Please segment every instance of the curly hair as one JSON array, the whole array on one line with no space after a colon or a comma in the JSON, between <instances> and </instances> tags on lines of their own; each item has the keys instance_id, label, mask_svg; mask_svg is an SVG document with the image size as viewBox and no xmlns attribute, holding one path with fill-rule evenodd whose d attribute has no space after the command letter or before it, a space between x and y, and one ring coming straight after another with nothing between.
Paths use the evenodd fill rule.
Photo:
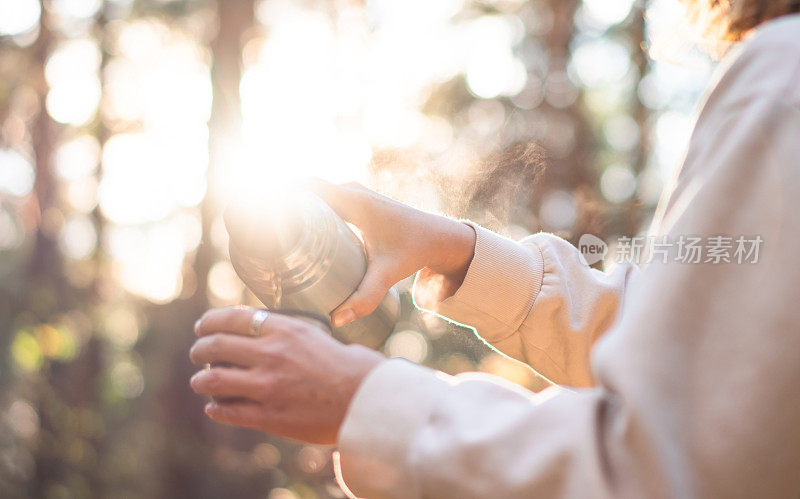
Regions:
<instances>
[{"instance_id":1,"label":"curly hair","mask_svg":"<svg viewBox=\"0 0 800 499\"><path fill-rule=\"evenodd\" d=\"M744 38L749 31L764 22L785 15L800 12L800 0L682 0L686 6L691 19L701 27L709 38L720 41L729 42L736 42Z\"/></svg>"}]
</instances>

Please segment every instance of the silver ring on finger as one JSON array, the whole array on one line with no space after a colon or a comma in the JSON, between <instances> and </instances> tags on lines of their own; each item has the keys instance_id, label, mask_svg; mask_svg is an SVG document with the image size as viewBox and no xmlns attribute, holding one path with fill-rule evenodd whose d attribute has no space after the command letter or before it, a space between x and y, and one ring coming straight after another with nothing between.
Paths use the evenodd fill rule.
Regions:
<instances>
[{"instance_id":1,"label":"silver ring on finger","mask_svg":"<svg viewBox=\"0 0 800 499\"><path fill-rule=\"evenodd\" d=\"M261 309L257 309L253 314L251 319L249 328L248 332L250 336L260 336L261 334L260 329L264 322L269 318L270 314L269 310Z\"/></svg>"}]
</instances>

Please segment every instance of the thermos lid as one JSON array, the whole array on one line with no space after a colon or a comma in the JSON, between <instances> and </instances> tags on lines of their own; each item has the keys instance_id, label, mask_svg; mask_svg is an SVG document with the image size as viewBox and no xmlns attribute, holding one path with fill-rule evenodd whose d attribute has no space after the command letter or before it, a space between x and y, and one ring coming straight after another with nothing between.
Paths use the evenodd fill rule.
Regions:
<instances>
[{"instance_id":1,"label":"thermos lid","mask_svg":"<svg viewBox=\"0 0 800 499\"><path fill-rule=\"evenodd\" d=\"M242 252L264 258L278 258L290 251L302 235L304 223L301 204L297 202L296 196L275 196L271 194L269 198L240 198L230 203L225 210L224 220L232 245Z\"/></svg>"}]
</instances>

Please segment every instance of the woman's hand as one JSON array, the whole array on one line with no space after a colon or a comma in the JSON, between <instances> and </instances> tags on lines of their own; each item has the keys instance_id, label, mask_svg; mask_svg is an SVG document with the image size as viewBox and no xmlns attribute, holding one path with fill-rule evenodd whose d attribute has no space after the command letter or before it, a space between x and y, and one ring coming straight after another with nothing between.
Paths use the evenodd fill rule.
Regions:
<instances>
[{"instance_id":1,"label":"woman's hand","mask_svg":"<svg viewBox=\"0 0 800 499\"><path fill-rule=\"evenodd\" d=\"M448 218L415 209L374 192L358 184L337 185L316 179L306 182L306 186L326 201L342 218L359 228L364 238L368 260L367 272L357 290L331 314L334 326L338 327L373 312L391 286L419 270L426 267L444 278L442 286L454 290L460 286L472 258L475 244L475 232L470 226Z\"/></svg>"},{"instance_id":2,"label":"woman's hand","mask_svg":"<svg viewBox=\"0 0 800 499\"><path fill-rule=\"evenodd\" d=\"M223 363L239 367L213 367L199 371L191 379L191 386L196 393L215 397L204 409L210 418L221 423L254 428L273 434L317 444L334 444L353 395L367 374L385 359L381 354L359 345L344 345L319 328L301 320L275 313L271 314L251 332L251 325L256 309L240 307L209 310L195 325L195 331L199 338L190 350L190 358L194 364Z\"/></svg>"}]
</instances>

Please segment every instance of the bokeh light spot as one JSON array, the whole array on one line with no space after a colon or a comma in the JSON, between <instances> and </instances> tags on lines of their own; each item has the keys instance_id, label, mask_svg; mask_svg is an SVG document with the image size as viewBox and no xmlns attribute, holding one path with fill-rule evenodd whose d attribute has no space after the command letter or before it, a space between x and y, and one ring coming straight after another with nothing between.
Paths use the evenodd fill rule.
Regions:
<instances>
[{"instance_id":1,"label":"bokeh light spot","mask_svg":"<svg viewBox=\"0 0 800 499\"><path fill-rule=\"evenodd\" d=\"M570 72L575 75L586 87L593 88L610 85L620 81L627 73L631 64L630 51L626 46L616 40L605 38L598 38L581 44L574 50L570 62Z\"/></svg>"},{"instance_id":2,"label":"bokeh light spot","mask_svg":"<svg viewBox=\"0 0 800 499\"><path fill-rule=\"evenodd\" d=\"M93 174L95 171L99 162L100 154L100 146L98 140L94 137L90 135L80 135L60 145L57 149L55 155L55 167L58 174L65 180L77 180Z\"/></svg>"},{"instance_id":3,"label":"bokeh light spot","mask_svg":"<svg viewBox=\"0 0 800 499\"><path fill-rule=\"evenodd\" d=\"M102 5L102 0L51 0L52 8L61 15L82 19L88 18L94 16Z\"/></svg>"},{"instance_id":4,"label":"bokeh light spot","mask_svg":"<svg viewBox=\"0 0 800 499\"><path fill-rule=\"evenodd\" d=\"M621 165L611 165L604 170L600 180L600 188L604 197L611 202L618 203L628 200L632 196L636 189L637 184L636 179L632 171L628 167Z\"/></svg>"},{"instance_id":5,"label":"bokeh light spot","mask_svg":"<svg viewBox=\"0 0 800 499\"><path fill-rule=\"evenodd\" d=\"M0 35L16 35L24 33L33 29L37 26L41 12L40 2L37 0L0 0Z\"/></svg>"},{"instance_id":6,"label":"bokeh light spot","mask_svg":"<svg viewBox=\"0 0 800 499\"><path fill-rule=\"evenodd\" d=\"M268 499L299 499L299 496L289 489L285 488L275 488L270 491L268 495Z\"/></svg>"},{"instance_id":7,"label":"bokeh light spot","mask_svg":"<svg viewBox=\"0 0 800 499\"><path fill-rule=\"evenodd\" d=\"M387 340L385 350L388 355L392 357L401 357L414 362L421 362L427 357L428 351L428 344L426 339L420 332L412 330L406 330L395 333Z\"/></svg>"},{"instance_id":8,"label":"bokeh light spot","mask_svg":"<svg viewBox=\"0 0 800 499\"><path fill-rule=\"evenodd\" d=\"M78 260L83 259L91 255L95 248L97 241L97 233L91 219L85 215L74 215L65 221L64 225L60 232L59 243L61 249L65 256Z\"/></svg>"},{"instance_id":9,"label":"bokeh light spot","mask_svg":"<svg viewBox=\"0 0 800 499\"><path fill-rule=\"evenodd\" d=\"M612 117L605 121L603 125L603 132L607 142L614 148L621 151L630 151L639 143L640 137L639 127L635 120L629 115L625 114L621 114Z\"/></svg>"},{"instance_id":10,"label":"bokeh light spot","mask_svg":"<svg viewBox=\"0 0 800 499\"><path fill-rule=\"evenodd\" d=\"M265 469L273 468L279 464L281 460L281 454L278 448L271 444L267 443L259 443L253 450L253 460L260 468Z\"/></svg>"},{"instance_id":11,"label":"bokeh light spot","mask_svg":"<svg viewBox=\"0 0 800 499\"><path fill-rule=\"evenodd\" d=\"M540 210L540 217L543 224L548 230L565 230L569 228L574 224L577 214L577 210L573 196L569 193L565 191L552 191L544 197Z\"/></svg>"},{"instance_id":12,"label":"bokeh light spot","mask_svg":"<svg viewBox=\"0 0 800 499\"><path fill-rule=\"evenodd\" d=\"M305 473L317 473L324 469L329 460L329 455L318 448L313 446L305 446L298 451L297 460L298 465Z\"/></svg>"},{"instance_id":13,"label":"bokeh light spot","mask_svg":"<svg viewBox=\"0 0 800 499\"><path fill-rule=\"evenodd\" d=\"M633 0L583 0L581 9L579 13L583 21L587 23L590 27L599 30L604 30L623 21L628 17L634 2Z\"/></svg>"},{"instance_id":14,"label":"bokeh light spot","mask_svg":"<svg viewBox=\"0 0 800 499\"><path fill-rule=\"evenodd\" d=\"M61 360L69 360L75 357L77 353L77 345L76 340L71 331L65 328L57 328L46 324L38 326L35 330L35 335L41 351L46 357Z\"/></svg>"},{"instance_id":15,"label":"bokeh light spot","mask_svg":"<svg viewBox=\"0 0 800 499\"><path fill-rule=\"evenodd\" d=\"M124 308L116 308L108 313L105 319L103 332L105 337L114 345L122 349L128 349L136 343L139 337L139 326L136 317L131 310Z\"/></svg>"},{"instance_id":16,"label":"bokeh light spot","mask_svg":"<svg viewBox=\"0 0 800 499\"><path fill-rule=\"evenodd\" d=\"M81 125L86 123L93 117L102 93L98 72L101 56L99 48L93 40L79 38L64 42L51 54L45 67L45 76L51 88L47 96L46 105L48 113L57 121L66 124Z\"/></svg>"},{"instance_id":17,"label":"bokeh light spot","mask_svg":"<svg viewBox=\"0 0 800 499\"><path fill-rule=\"evenodd\" d=\"M136 398L143 392L144 386L144 381L141 370L133 363L129 361L122 361L115 363L109 374L111 385L115 392L124 398Z\"/></svg>"},{"instance_id":18,"label":"bokeh light spot","mask_svg":"<svg viewBox=\"0 0 800 499\"><path fill-rule=\"evenodd\" d=\"M40 426L40 420L38 414L33 406L25 400L19 399L11 403L5 415L5 420L11 430L18 436L24 438L33 438L37 433Z\"/></svg>"},{"instance_id":19,"label":"bokeh light spot","mask_svg":"<svg viewBox=\"0 0 800 499\"><path fill-rule=\"evenodd\" d=\"M21 330L15 336L11 346L11 353L16 365L24 371L30 372L38 370L41 366L43 361L43 355L39 344L31 332L26 330Z\"/></svg>"},{"instance_id":20,"label":"bokeh light spot","mask_svg":"<svg viewBox=\"0 0 800 499\"><path fill-rule=\"evenodd\" d=\"M8 149L0 149L0 192L5 192L11 195L20 197L25 196L31 192L34 184L35 176L33 167L29 161L15 151Z\"/></svg>"}]
</instances>

